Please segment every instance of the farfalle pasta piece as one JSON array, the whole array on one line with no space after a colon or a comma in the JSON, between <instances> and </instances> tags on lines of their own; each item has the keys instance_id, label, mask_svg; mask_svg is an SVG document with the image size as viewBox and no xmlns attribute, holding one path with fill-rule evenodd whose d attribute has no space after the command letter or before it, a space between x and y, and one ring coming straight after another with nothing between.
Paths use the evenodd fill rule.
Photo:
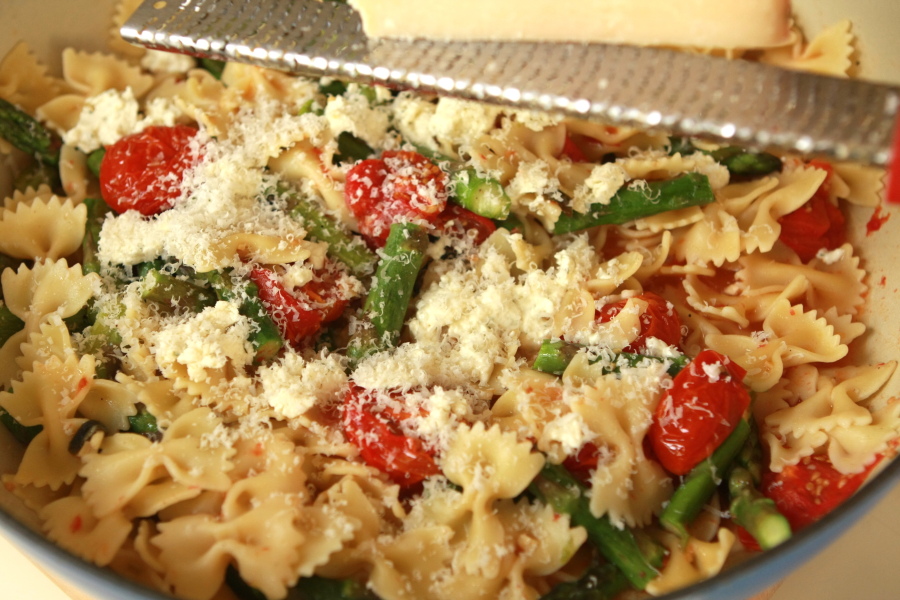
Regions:
<instances>
[{"instance_id":1,"label":"farfalle pasta piece","mask_svg":"<svg viewBox=\"0 0 900 600\"><path fill-rule=\"evenodd\" d=\"M99 190L93 181L94 177L90 171L87 162L87 156L73 145L63 144L60 153L59 173L62 187L68 199L75 204L79 204L90 195L95 197L99 196Z\"/></svg>"},{"instance_id":2,"label":"farfalle pasta piece","mask_svg":"<svg viewBox=\"0 0 900 600\"><path fill-rule=\"evenodd\" d=\"M213 243L204 257L205 260L196 262L195 267L202 272L225 268L234 264L236 257L243 261L257 261L264 264L286 264L310 260L321 265L325 255L325 245L301 239L294 239L281 236L241 232L228 234Z\"/></svg>"},{"instance_id":3,"label":"farfalle pasta piece","mask_svg":"<svg viewBox=\"0 0 900 600\"><path fill-rule=\"evenodd\" d=\"M709 347L727 356L747 370L745 381L754 391L764 391L772 387L781 377L785 367L817 362L835 362L846 356L848 349L824 318L819 318L814 311L804 311L803 305L792 305L785 297L774 303L762 326L763 335L755 337L739 335L708 334L705 339Z\"/></svg>"},{"instance_id":4,"label":"farfalle pasta piece","mask_svg":"<svg viewBox=\"0 0 900 600\"><path fill-rule=\"evenodd\" d=\"M735 534L730 530L723 527L718 530L717 540L713 542L705 542L692 537L686 545L674 536L667 534L664 539L669 551L668 558L660 574L648 584L646 589L651 595L656 596L677 590L697 582L705 580L719 573L723 568L736 539Z\"/></svg>"},{"instance_id":5,"label":"farfalle pasta piece","mask_svg":"<svg viewBox=\"0 0 900 600\"><path fill-rule=\"evenodd\" d=\"M76 417L77 408L87 394L94 375L95 361L91 355L78 359L73 355L64 360L52 356L44 362L35 363L33 370L23 374L21 380L13 382L13 392L0 392L0 406L25 427L40 425L42 429L28 444L13 481L18 485L47 486L54 490L65 484L70 484L74 481L82 461L68 450L72 436L84 420Z\"/></svg>"},{"instance_id":6,"label":"farfalle pasta piece","mask_svg":"<svg viewBox=\"0 0 900 600\"><path fill-rule=\"evenodd\" d=\"M69 267L64 259L56 261L37 261L32 268L20 266L18 271L6 270L0 276L4 299L10 311L25 322L28 331L32 331L43 318L54 312L63 318L71 317L85 306L99 284L99 276L95 274L83 274L80 265Z\"/></svg>"},{"instance_id":7,"label":"farfalle pasta piece","mask_svg":"<svg viewBox=\"0 0 900 600\"><path fill-rule=\"evenodd\" d=\"M836 188L838 180L847 190L839 196L856 205L871 207L877 207L881 202L884 185L884 169L863 165L856 163L840 163L833 164L834 171L833 178Z\"/></svg>"},{"instance_id":8,"label":"farfalle pasta piece","mask_svg":"<svg viewBox=\"0 0 900 600\"><path fill-rule=\"evenodd\" d=\"M112 513L98 519L81 496L74 495L62 498L47 505L41 512L41 517L44 521L43 529L48 538L52 540L68 551L100 566L106 566L110 564L132 531L132 521L121 513Z\"/></svg>"},{"instance_id":9,"label":"farfalle pasta piece","mask_svg":"<svg viewBox=\"0 0 900 600\"><path fill-rule=\"evenodd\" d=\"M26 42L20 40L6 55L0 63L0 97L33 115L39 106L57 96L61 90L61 82L48 74L46 66L40 63L34 55Z\"/></svg>"},{"instance_id":10,"label":"farfalle pasta piece","mask_svg":"<svg viewBox=\"0 0 900 600\"><path fill-rule=\"evenodd\" d=\"M274 172L280 174L286 181L299 182L305 180L309 180L324 202L326 208L343 223L349 227L355 228L356 222L355 217L351 214L343 197L343 185L335 179L335 175L324 167L323 163L313 145L307 141L298 141L297 143L269 161L268 166Z\"/></svg>"},{"instance_id":11,"label":"farfalle pasta piece","mask_svg":"<svg viewBox=\"0 0 900 600\"><path fill-rule=\"evenodd\" d=\"M706 264L711 263L719 268L727 262L734 262L740 257L742 245L741 241L742 233L736 218L731 214L720 203L712 203L703 209L703 218L691 227L683 237L683 243L678 246L678 251L686 262L698 264Z\"/></svg>"},{"instance_id":12,"label":"farfalle pasta piece","mask_svg":"<svg viewBox=\"0 0 900 600\"><path fill-rule=\"evenodd\" d=\"M853 52L854 37L850 31L851 27L850 21L844 20L829 27L820 33L806 45L799 40L793 45L767 50L761 54L759 61L781 67L842 77L847 77L852 66L851 56Z\"/></svg>"},{"instance_id":13,"label":"farfalle pasta piece","mask_svg":"<svg viewBox=\"0 0 900 600\"><path fill-rule=\"evenodd\" d=\"M6 209L0 210L0 252L17 258L47 260L54 261L72 254L81 247L86 220L87 211L84 205L75 205L71 199L63 200L53 195L47 202L36 198L30 203L18 203L14 211Z\"/></svg>"},{"instance_id":14,"label":"farfalle pasta piece","mask_svg":"<svg viewBox=\"0 0 900 600\"><path fill-rule=\"evenodd\" d=\"M863 367L849 367L821 372L808 367L804 378L797 380L806 383L806 389L798 389L799 398L786 397L787 406L765 416L764 438L768 442L772 456L770 468L778 473L785 466L813 453L827 451L833 465L842 472L849 473L859 472L874 459L874 454L885 449L889 440L897 435L900 424L896 417L887 419L891 424L887 427L875 424L875 417L865 403L884 385L896 368L895 362ZM896 407L891 407L883 416L896 412ZM840 443L841 438L846 442L846 446Z\"/></svg>"},{"instance_id":15,"label":"farfalle pasta piece","mask_svg":"<svg viewBox=\"0 0 900 600\"><path fill-rule=\"evenodd\" d=\"M86 97L97 95L109 89L123 91L129 87L137 98L141 97L153 86L153 77L142 73L140 69L113 55L101 53L89 53L68 48L62 52L63 76L67 84L74 90Z\"/></svg>"},{"instance_id":16,"label":"farfalle pasta piece","mask_svg":"<svg viewBox=\"0 0 900 600\"><path fill-rule=\"evenodd\" d=\"M140 507L152 507L153 514L167 505L158 498L158 492L163 491L171 503L195 496L203 490L226 491L232 484L227 472L232 468L231 458L234 452L230 446L214 445L212 441L222 426L221 421L208 408L197 408L175 420L165 431L162 441L155 443L138 434L122 433L106 437L101 446L101 452L86 456L80 474L85 480L81 492L98 517L122 511L134 516L147 516ZM179 484L174 488L169 482Z\"/></svg>"},{"instance_id":17,"label":"farfalle pasta piece","mask_svg":"<svg viewBox=\"0 0 900 600\"><path fill-rule=\"evenodd\" d=\"M11 196L4 198L3 206L6 210L15 211L17 207L20 203L31 204L37 199L45 202L50 200L55 195L49 185L45 184L40 184L36 189L30 186L24 190L14 190Z\"/></svg>"},{"instance_id":18,"label":"farfalle pasta piece","mask_svg":"<svg viewBox=\"0 0 900 600\"><path fill-rule=\"evenodd\" d=\"M586 354L578 354L563 374L568 394L574 396L568 401L573 412L578 414L592 435L589 439L600 451L599 463L591 476L591 512L597 517L605 515L617 526L636 526L648 524L672 493L671 480L658 463L647 458L643 450L643 442L652 421L653 414L661 396L660 382L664 380L665 364L661 364L640 369L622 368L619 375L604 374L600 364L590 365ZM649 376L647 369L655 372Z\"/></svg>"},{"instance_id":19,"label":"farfalle pasta piece","mask_svg":"<svg viewBox=\"0 0 900 600\"><path fill-rule=\"evenodd\" d=\"M743 240L743 250L747 253L770 251L777 241L781 230L778 218L798 209L810 199L827 177L826 170L811 167L786 168L778 177L778 187L763 195L738 216L738 220L744 233Z\"/></svg>"}]
</instances>

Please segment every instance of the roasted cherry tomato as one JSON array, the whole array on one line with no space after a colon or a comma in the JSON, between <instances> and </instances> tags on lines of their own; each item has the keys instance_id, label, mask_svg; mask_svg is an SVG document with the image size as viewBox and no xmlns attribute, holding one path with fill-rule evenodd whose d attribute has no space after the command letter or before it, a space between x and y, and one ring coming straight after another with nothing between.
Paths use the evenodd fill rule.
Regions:
<instances>
[{"instance_id":1,"label":"roasted cherry tomato","mask_svg":"<svg viewBox=\"0 0 900 600\"><path fill-rule=\"evenodd\" d=\"M406 487L416 484L428 477L440 473L433 456L420 439L404 435L399 425L409 418L409 414L390 406L379 405L374 393L352 384L345 396L342 421L344 434L359 449L361 457L369 465L385 473L399 485Z\"/></svg>"},{"instance_id":2,"label":"roasted cherry tomato","mask_svg":"<svg viewBox=\"0 0 900 600\"><path fill-rule=\"evenodd\" d=\"M566 136L561 155L568 158L573 162L588 162L588 160L581 149L573 140L570 136Z\"/></svg>"},{"instance_id":3,"label":"roasted cherry tomato","mask_svg":"<svg viewBox=\"0 0 900 600\"><path fill-rule=\"evenodd\" d=\"M723 355L711 350L703 350L674 379L658 406L648 434L652 449L656 457L665 468L676 475L684 475L713 452L731 433L737 425L750 404L750 395L742 380L746 373L744 369Z\"/></svg>"},{"instance_id":4,"label":"roasted cherry tomato","mask_svg":"<svg viewBox=\"0 0 900 600\"><path fill-rule=\"evenodd\" d=\"M826 455L813 455L805 457L796 465L785 466L780 473L768 471L763 474L761 488L762 493L774 500L778 509L788 520L794 532L819 520L851 496L862 484L881 457L860 473L847 475L836 470Z\"/></svg>"},{"instance_id":5,"label":"roasted cherry tomato","mask_svg":"<svg viewBox=\"0 0 900 600\"><path fill-rule=\"evenodd\" d=\"M476 244L482 244L497 228L496 224L491 220L456 204L448 203L444 211L439 215L438 222L439 228L446 233L450 233L462 236L472 235Z\"/></svg>"},{"instance_id":6,"label":"roasted cherry tomato","mask_svg":"<svg viewBox=\"0 0 900 600\"><path fill-rule=\"evenodd\" d=\"M821 248L832 250L846 243L845 219L839 208L832 203L829 198L833 168L829 164L811 160L810 165L827 171L828 175L811 199L798 209L777 219L781 227L780 240L795 251L804 263L813 259Z\"/></svg>"},{"instance_id":7,"label":"roasted cherry tomato","mask_svg":"<svg viewBox=\"0 0 900 600\"><path fill-rule=\"evenodd\" d=\"M597 445L591 442L586 442L576 454L566 458L563 465L570 473L584 483L589 483L592 471L595 470L598 464L601 452Z\"/></svg>"},{"instance_id":8,"label":"roasted cherry tomato","mask_svg":"<svg viewBox=\"0 0 900 600\"><path fill-rule=\"evenodd\" d=\"M439 167L420 154L410 151L385 151L381 158L364 160L351 167L347 174L345 188L345 199L349 208L357 219L360 232L372 246L381 247L386 241L391 225L396 222L412 222L434 224L446 206L448 195L448 177Z\"/></svg>"},{"instance_id":9,"label":"roasted cherry tomato","mask_svg":"<svg viewBox=\"0 0 900 600\"><path fill-rule=\"evenodd\" d=\"M151 126L136 134L126 136L107 148L101 164L99 176L101 193L104 201L118 214L133 209L148 217L169 209L181 193L181 185L184 172L199 161L199 155L193 141L198 132L196 128L181 125L172 127Z\"/></svg>"},{"instance_id":10,"label":"roasted cherry tomato","mask_svg":"<svg viewBox=\"0 0 900 600\"><path fill-rule=\"evenodd\" d=\"M317 333L322 326L340 317L348 303L348 299L342 296L336 284L336 272L326 270L318 274L318 278L295 290L288 290L278 276L269 269L258 267L252 270L247 277L258 286L259 296L269 314L279 327L282 337L294 346Z\"/></svg>"},{"instance_id":11,"label":"roasted cherry tomato","mask_svg":"<svg viewBox=\"0 0 900 600\"><path fill-rule=\"evenodd\" d=\"M680 318L674 309L664 298L652 292L645 292L635 297L648 303L647 308L640 317L641 330L637 338L628 346L622 349L626 352L640 352L645 349L647 338L656 337L672 347L680 345L682 337L682 324ZM596 318L602 323L610 321L625 307L627 300L623 300L606 305L596 313Z\"/></svg>"}]
</instances>

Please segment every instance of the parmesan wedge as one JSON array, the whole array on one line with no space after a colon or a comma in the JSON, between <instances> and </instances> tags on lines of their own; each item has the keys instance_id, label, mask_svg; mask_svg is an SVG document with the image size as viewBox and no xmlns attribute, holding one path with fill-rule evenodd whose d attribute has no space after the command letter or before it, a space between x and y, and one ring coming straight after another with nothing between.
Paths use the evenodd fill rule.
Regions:
<instances>
[{"instance_id":1,"label":"parmesan wedge","mask_svg":"<svg viewBox=\"0 0 900 600\"><path fill-rule=\"evenodd\" d=\"M761 48L783 45L790 40L791 16L790 0L562 0L373 0L349 0L350 4L360 12L366 34L371 38L421 38L441 40L497 40L594 42L662 46L681 46L711 48Z\"/></svg>"}]
</instances>

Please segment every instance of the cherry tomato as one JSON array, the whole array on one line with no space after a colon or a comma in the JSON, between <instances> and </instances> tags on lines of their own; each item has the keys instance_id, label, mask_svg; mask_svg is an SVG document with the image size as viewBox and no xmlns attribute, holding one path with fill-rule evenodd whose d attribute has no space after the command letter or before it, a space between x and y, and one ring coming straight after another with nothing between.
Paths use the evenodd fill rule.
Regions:
<instances>
[{"instance_id":1,"label":"cherry tomato","mask_svg":"<svg viewBox=\"0 0 900 600\"><path fill-rule=\"evenodd\" d=\"M819 520L851 496L863 483L872 469L880 461L881 456L871 465L859 473L847 475L836 470L826 455L813 455L802 458L797 465L785 466L780 473L768 471L763 474L761 488L763 494L774 500L778 509L788 520L795 532Z\"/></svg>"},{"instance_id":2,"label":"cherry tomato","mask_svg":"<svg viewBox=\"0 0 900 600\"><path fill-rule=\"evenodd\" d=\"M641 331L637 338L628 346L622 349L626 352L640 352L645 349L647 338L656 337L671 346L677 346L681 343L682 333L682 323L677 313L664 298L652 292L645 292L635 297L648 303L647 308L640 317ZM602 323L612 320L626 305L626 299L606 305L596 313L596 318Z\"/></svg>"},{"instance_id":3,"label":"cherry tomato","mask_svg":"<svg viewBox=\"0 0 900 600\"><path fill-rule=\"evenodd\" d=\"M391 223L412 221L427 224L434 224L446 206L448 194L448 177L439 167L420 154L410 151L385 151L381 158L364 160L351 167L347 174L345 188L345 199L350 210L357 219L360 232L373 247L382 247L387 239Z\"/></svg>"},{"instance_id":4,"label":"cherry tomato","mask_svg":"<svg viewBox=\"0 0 900 600\"><path fill-rule=\"evenodd\" d=\"M711 350L704 350L674 377L672 384L658 405L648 436L655 456L666 469L677 475L684 475L700 462L709 456L734 429L749 406L751 397L742 380L746 373L744 369L723 355Z\"/></svg>"},{"instance_id":5,"label":"cherry tomato","mask_svg":"<svg viewBox=\"0 0 900 600\"><path fill-rule=\"evenodd\" d=\"M343 426L344 435L360 450L360 455L367 464L387 474L397 484L406 487L416 484L428 477L440 473L432 454L420 439L403 435L399 424L411 416L390 406L378 407L374 394L352 383L344 399Z\"/></svg>"},{"instance_id":6,"label":"cherry tomato","mask_svg":"<svg viewBox=\"0 0 900 600\"><path fill-rule=\"evenodd\" d=\"M279 327L282 337L290 343L296 345L317 333L322 326L340 317L348 302L347 298L342 297L336 285L334 273L329 271L320 272L320 277L295 290L288 290L275 273L269 269L258 267L250 271L248 278L257 285L260 298L269 314Z\"/></svg>"},{"instance_id":7,"label":"cherry tomato","mask_svg":"<svg viewBox=\"0 0 900 600\"><path fill-rule=\"evenodd\" d=\"M778 219L781 229L779 239L795 251L805 264L814 258L820 249L834 250L846 242L845 219L839 208L830 202L829 197L833 168L829 164L811 160L810 165L827 171L828 175L811 199L798 209Z\"/></svg>"},{"instance_id":8,"label":"cherry tomato","mask_svg":"<svg viewBox=\"0 0 900 600\"><path fill-rule=\"evenodd\" d=\"M570 473L584 483L589 484L591 473L597 467L601 453L599 448L593 442L586 442L576 454L566 458L563 465Z\"/></svg>"},{"instance_id":9,"label":"cherry tomato","mask_svg":"<svg viewBox=\"0 0 900 600\"><path fill-rule=\"evenodd\" d=\"M473 238L476 244L482 244L497 228L496 224L491 220L456 204L448 203L446 209L439 215L438 222L439 228L446 233L455 233L461 237L468 235L470 231L474 233Z\"/></svg>"},{"instance_id":10,"label":"cherry tomato","mask_svg":"<svg viewBox=\"0 0 900 600\"><path fill-rule=\"evenodd\" d=\"M587 159L584 153L581 149L573 140L570 136L566 136L561 155L568 158L573 162L587 162Z\"/></svg>"},{"instance_id":11,"label":"cherry tomato","mask_svg":"<svg viewBox=\"0 0 900 600\"><path fill-rule=\"evenodd\" d=\"M120 213L133 209L148 217L169 209L181 193L181 185L184 172L199 161L199 156L192 142L198 133L196 128L180 125L171 127L151 126L138 133L124 137L107 148L101 164L99 176L102 199L116 212Z\"/></svg>"}]
</instances>

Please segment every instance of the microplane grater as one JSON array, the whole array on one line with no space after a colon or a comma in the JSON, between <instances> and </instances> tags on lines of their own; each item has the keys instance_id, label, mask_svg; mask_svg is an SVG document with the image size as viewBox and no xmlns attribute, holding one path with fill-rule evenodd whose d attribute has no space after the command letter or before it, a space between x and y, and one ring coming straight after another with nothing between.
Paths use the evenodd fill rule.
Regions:
<instances>
[{"instance_id":1,"label":"microplane grater","mask_svg":"<svg viewBox=\"0 0 900 600\"><path fill-rule=\"evenodd\" d=\"M120 29L125 40L151 48L258 65L311 76L327 76L492 102L521 109L540 110L752 146L823 155L875 165L889 165L900 104L900 88L890 85L798 72L758 63L648 47L596 44L487 41L466 42L367 39L357 12L342 2L308 0L145 0Z\"/></svg>"}]
</instances>

